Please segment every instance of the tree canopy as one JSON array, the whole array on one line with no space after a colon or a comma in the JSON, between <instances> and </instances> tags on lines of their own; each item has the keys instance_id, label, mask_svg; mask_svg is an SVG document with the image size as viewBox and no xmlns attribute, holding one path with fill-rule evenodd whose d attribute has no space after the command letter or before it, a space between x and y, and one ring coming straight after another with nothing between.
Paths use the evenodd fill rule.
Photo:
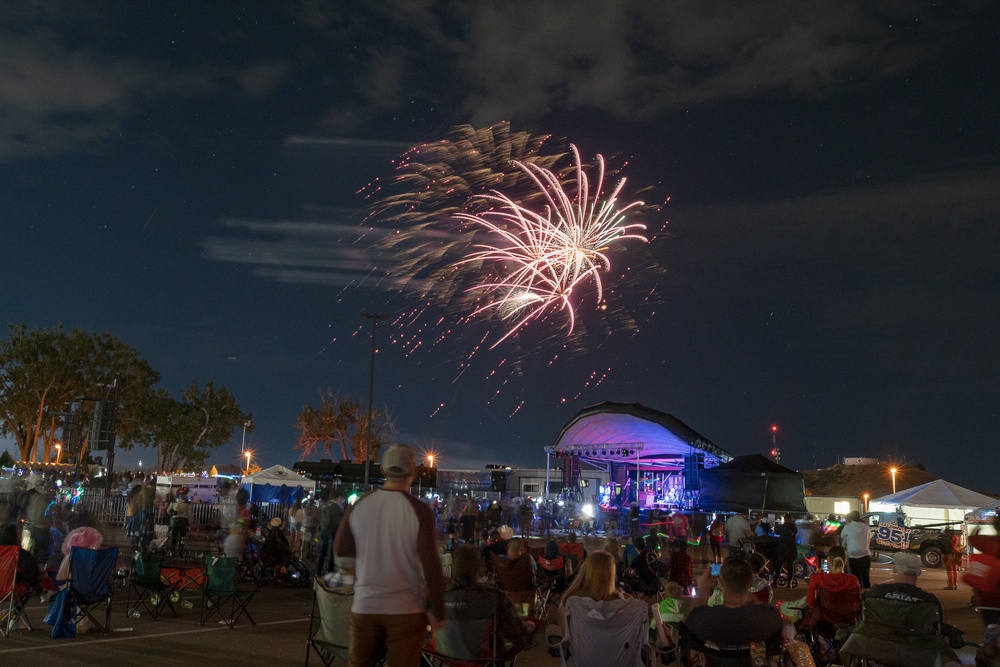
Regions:
<instances>
[{"instance_id":1,"label":"tree canopy","mask_svg":"<svg viewBox=\"0 0 1000 667\"><path fill-rule=\"evenodd\" d=\"M157 447L159 471L173 471L185 465L201 465L213 450L226 442L238 425L248 418L227 390L208 381L201 387L194 383L176 400L165 390L153 388L161 377L138 352L108 333L94 334L75 328L67 332L63 327L30 330L23 324L8 326L10 337L0 342L0 434L14 437L22 462L52 461L58 430L64 434L71 414L76 414L76 428L85 432L83 436L63 445L63 462L71 456L82 461L90 444L87 432L96 401L117 396L117 448ZM115 392L109 388L116 382Z\"/></svg>"},{"instance_id":2,"label":"tree canopy","mask_svg":"<svg viewBox=\"0 0 1000 667\"><path fill-rule=\"evenodd\" d=\"M369 415L367 410L361 410L359 401L328 391L320 392L320 402L318 406L306 405L299 414L295 424L300 433L295 448L302 452L302 458L310 456L319 449L328 457L334 444L339 444L341 460L363 462L369 453L369 461L376 461L383 447L388 446L395 433L395 424L386 411L375 410L372 415L371 448L367 448Z\"/></svg>"}]
</instances>

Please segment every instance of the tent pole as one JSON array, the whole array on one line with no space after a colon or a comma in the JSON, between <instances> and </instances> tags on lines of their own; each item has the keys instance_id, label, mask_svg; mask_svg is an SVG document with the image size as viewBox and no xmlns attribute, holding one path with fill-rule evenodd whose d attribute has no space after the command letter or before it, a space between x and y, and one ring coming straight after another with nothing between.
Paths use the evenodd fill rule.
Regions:
<instances>
[{"instance_id":1,"label":"tent pole","mask_svg":"<svg viewBox=\"0 0 1000 667\"><path fill-rule=\"evenodd\" d=\"M766 497L769 479L765 474L765 484L763 497L762 501L761 514L763 516L766 506Z\"/></svg>"},{"instance_id":2,"label":"tent pole","mask_svg":"<svg viewBox=\"0 0 1000 667\"><path fill-rule=\"evenodd\" d=\"M640 483L640 470L641 452L641 448L637 448L636 453L637 457L636 462L636 498L637 502L639 501Z\"/></svg>"}]
</instances>

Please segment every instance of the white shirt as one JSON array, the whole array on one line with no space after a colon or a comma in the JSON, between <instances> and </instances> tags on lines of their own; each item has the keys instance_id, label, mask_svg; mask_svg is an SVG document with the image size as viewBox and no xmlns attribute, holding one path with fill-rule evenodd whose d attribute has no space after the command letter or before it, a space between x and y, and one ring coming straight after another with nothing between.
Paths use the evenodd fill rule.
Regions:
<instances>
[{"instance_id":1,"label":"white shirt","mask_svg":"<svg viewBox=\"0 0 1000 667\"><path fill-rule=\"evenodd\" d=\"M870 530L868 525L861 521L850 521L843 529L841 533L841 543L847 554L848 558L862 558L871 555L869 547L870 537Z\"/></svg>"}]
</instances>

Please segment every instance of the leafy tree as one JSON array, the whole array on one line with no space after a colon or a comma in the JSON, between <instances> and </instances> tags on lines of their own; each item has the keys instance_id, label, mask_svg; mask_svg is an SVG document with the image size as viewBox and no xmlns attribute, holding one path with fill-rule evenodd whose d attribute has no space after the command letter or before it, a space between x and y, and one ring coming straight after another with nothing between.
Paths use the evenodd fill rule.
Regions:
<instances>
[{"instance_id":1,"label":"leafy tree","mask_svg":"<svg viewBox=\"0 0 1000 667\"><path fill-rule=\"evenodd\" d=\"M320 393L320 403L318 407L308 405L303 408L295 422L300 434L295 447L302 452L303 459L319 448L328 456L335 442L341 448L341 459L363 462L368 451L367 442L369 414L367 410L362 410L358 401L328 391ZM395 424L385 411L376 410L373 415L370 452L372 461L377 460L381 449L391 443L391 439L395 432Z\"/></svg>"},{"instance_id":2,"label":"leafy tree","mask_svg":"<svg viewBox=\"0 0 1000 667\"><path fill-rule=\"evenodd\" d=\"M249 414L244 414L232 395L224 388L216 388L212 382L208 382L201 388L195 382L183 392L180 400L172 398L166 391L158 390L148 404L148 440L155 443L157 447L158 471L171 472L188 467L201 467L214 449L226 443L237 428L253 416Z\"/></svg>"},{"instance_id":3,"label":"leafy tree","mask_svg":"<svg viewBox=\"0 0 1000 667\"><path fill-rule=\"evenodd\" d=\"M118 433L125 448L142 441L142 411L159 376L137 352L108 333L92 334L75 328L68 332L61 328L28 330L24 323L9 326L10 336L0 344L0 435L13 435L22 461L52 461L57 432L64 424L63 411L78 397L103 396L110 381L116 377L121 383L118 392L120 405ZM93 407L91 402L79 402L81 425L86 426ZM89 444L84 437L80 451L63 453L83 457Z\"/></svg>"},{"instance_id":4,"label":"leafy tree","mask_svg":"<svg viewBox=\"0 0 1000 667\"><path fill-rule=\"evenodd\" d=\"M334 443L339 443L341 450L341 460L349 460L348 447L352 433L358 424L359 402L339 395L329 390L320 393L320 403L318 407L308 405L303 408L296 421L296 427L300 432L295 448L303 452L302 457L310 456L317 447L322 446L324 453L328 455Z\"/></svg>"},{"instance_id":5,"label":"leafy tree","mask_svg":"<svg viewBox=\"0 0 1000 667\"><path fill-rule=\"evenodd\" d=\"M5 449L0 455L0 466L8 468L13 467L15 461L11 454Z\"/></svg>"}]
</instances>

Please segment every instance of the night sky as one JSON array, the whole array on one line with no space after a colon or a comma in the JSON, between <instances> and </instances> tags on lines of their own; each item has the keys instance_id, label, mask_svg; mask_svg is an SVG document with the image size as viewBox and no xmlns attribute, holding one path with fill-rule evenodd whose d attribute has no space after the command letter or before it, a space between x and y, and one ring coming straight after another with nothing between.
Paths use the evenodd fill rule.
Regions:
<instances>
[{"instance_id":1,"label":"night sky","mask_svg":"<svg viewBox=\"0 0 1000 667\"><path fill-rule=\"evenodd\" d=\"M801 469L830 466L843 456L874 456L912 465L978 490L1000 492L995 470L1000 374L1000 8L992 0L939 3L859 2L814 3L535 1L529 2L288 2L277 3L13 3L0 12L0 231L0 314L5 322L110 331L145 355L174 395L193 381L227 386L257 425L247 439L262 466L297 461L295 415L328 388L367 403L372 329L362 311L389 315L379 330L374 403L390 408L402 440L436 453L443 468L489 463L540 466L563 425L583 407L605 401L637 402L674 415L732 454L767 453L775 423L782 464ZM365 184L392 176L392 160L410 146L440 139L456 124L482 128L502 121L516 131L565 137L590 159L600 152L628 178L624 194L665 205L644 223L666 232L648 247L662 271L639 272L628 284L605 283L623 308L597 312L593 295L578 295L582 326L569 338L560 316L534 323L524 336L470 356L489 324L447 329L411 353L413 296L389 289L365 244ZM238 463L241 431L211 461ZM457 321L458 313L429 311L424 320Z\"/></svg>"}]
</instances>

